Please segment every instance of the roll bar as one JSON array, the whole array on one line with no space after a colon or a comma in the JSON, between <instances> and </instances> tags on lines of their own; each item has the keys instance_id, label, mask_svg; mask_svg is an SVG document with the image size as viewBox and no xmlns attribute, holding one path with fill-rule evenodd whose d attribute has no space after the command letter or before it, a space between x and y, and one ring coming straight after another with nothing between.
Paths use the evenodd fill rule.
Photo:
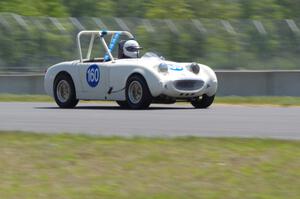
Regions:
<instances>
[{"instance_id":1,"label":"roll bar","mask_svg":"<svg viewBox=\"0 0 300 199\"><path fill-rule=\"evenodd\" d=\"M132 34L130 32L126 31L107 31L104 30L100 31L80 31L77 35L77 43L79 54L80 63L81 62L83 62L83 59L81 45L81 41L80 39L82 35L90 35L91 37L87 54L86 59L90 60L91 53L93 46L94 41L96 36L99 36L102 43L104 47L104 49L110 58L113 63L114 61L114 59L109 48L108 47L105 41L104 37L107 36L111 35L112 36L117 33L129 37L129 39L133 39L134 38Z\"/></svg>"}]
</instances>

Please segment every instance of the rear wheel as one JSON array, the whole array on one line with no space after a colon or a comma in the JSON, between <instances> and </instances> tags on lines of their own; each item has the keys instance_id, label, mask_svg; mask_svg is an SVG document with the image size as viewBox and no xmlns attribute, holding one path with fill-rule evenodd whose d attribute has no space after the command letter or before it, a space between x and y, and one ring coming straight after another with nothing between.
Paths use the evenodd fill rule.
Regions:
<instances>
[{"instance_id":1,"label":"rear wheel","mask_svg":"<svg viewBox=\"0 0 300 199\"><path fill-rule=\"evenodd\" d=\"M191 101L191 104L196 108L203 109L208 107L213 103L215 96L216 95L210 96L209 96L205 94L200 98L194 99L195 100Z\"/></svg>"},{"instance_id":2,"label":"rear wheel","mask_svg":"<svg viewBox=\"0 0 300 199\"><path fill-rule=\"evenodd\" d=\"M136 109L144 109L148 108L151 103L152 99L152 97L151 95L147 84L143 77L139 75L132 75L128 80L126 86L126 101L129 108Z\"/></svg>"},{"instance_id":3,"label":"rear wheel","mask_svg":"<svg viewBox=\"0 0 300 199\"><path fill-rule=\"evenodd\" d=\"M64 108L73 108L77 105L79 101L76 97L75 87L73 82L70 76L66 74L59 74L56 78L54 82L54 96L55 100L59 107Z\"/></svg>"}]
</instances>

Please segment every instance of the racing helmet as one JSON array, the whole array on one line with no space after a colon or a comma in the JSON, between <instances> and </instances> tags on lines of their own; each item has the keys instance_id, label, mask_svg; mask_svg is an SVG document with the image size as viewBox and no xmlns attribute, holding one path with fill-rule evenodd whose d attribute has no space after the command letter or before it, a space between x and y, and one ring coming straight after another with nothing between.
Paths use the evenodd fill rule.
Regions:
<instances>
[{"instance_id":1,"label":"racing helmet","mask_svg":"<svg viewBox=\"0 0 300 199\"><path fill-rule=\"evenodd\" d=\"M139 50L142 49L139 45L137 41L135 40L129 40L125 41L125 42L123 46L123 53L125 58L138 58L139 54Z\"/></svg>"}]
</instances>

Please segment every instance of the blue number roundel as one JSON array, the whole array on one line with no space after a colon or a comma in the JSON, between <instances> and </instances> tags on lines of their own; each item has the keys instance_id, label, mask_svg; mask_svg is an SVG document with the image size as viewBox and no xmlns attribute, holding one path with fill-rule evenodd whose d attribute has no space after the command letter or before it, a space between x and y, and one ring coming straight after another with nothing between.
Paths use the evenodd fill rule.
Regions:
<instances>
[{"instance_id":1,"label":"blue number roundel","mask_svg":"<svg viewBox=\"0 0 300 199\"><path fill-rule=\"evenodd\" d=\"M88 67L90 68L87 69L86 76L86 80L89 86L92 87L96 87L98 84L100 80L100 70L98 66L99 65L94 64Z\"/></svg>"}]
</instances>

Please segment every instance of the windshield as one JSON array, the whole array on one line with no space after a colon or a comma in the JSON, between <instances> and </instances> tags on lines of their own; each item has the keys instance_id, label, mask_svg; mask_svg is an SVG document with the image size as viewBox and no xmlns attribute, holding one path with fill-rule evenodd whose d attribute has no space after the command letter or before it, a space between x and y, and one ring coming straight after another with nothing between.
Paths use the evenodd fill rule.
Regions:
<instances>
[{"instance_id":1,"label":"windshield","mask_svg":"<svg viewBox=\"0 0 300 199\"><path fill-rule=\"evenodd\" d=\"M144 54L141 58L155 58L163 60L165 60L165 58L164 57L157 54L157 53L152 52L148 52Z\"/></svg>"}]
</instances>

